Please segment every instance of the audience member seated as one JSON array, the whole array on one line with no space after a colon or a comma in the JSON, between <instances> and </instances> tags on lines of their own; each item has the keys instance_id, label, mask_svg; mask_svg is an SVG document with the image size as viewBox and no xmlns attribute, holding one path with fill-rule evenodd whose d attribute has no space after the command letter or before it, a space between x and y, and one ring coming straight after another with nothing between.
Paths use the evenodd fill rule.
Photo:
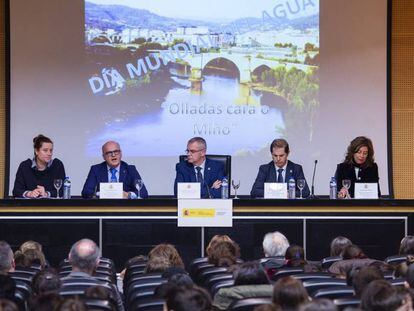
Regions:
<instances>
[{"instance_id":1,"label":"audience member seated","mask_svg":"<svg viewBox=\"0 0 414 311\"><path fill-rule=\"evenodd\" d=\"M275 232L267 233L264 237L262 244L264 254L266 258L262 259L261 263L270 279L276 272L278 269L286 265L285 257L286 251L290 245L288 240L285 235L280 232L276 231Z\"/></svg>"},{"instance_id":2,"label":"audience member seated","mask_svg":"<svg viewBox=\"0 0 414 311\"><path fill-rule=\"evenodd\" d=\"M361 298L362 293L369 283L375 280L380 280L385 278L382 273L378 268L370 266L365 267L352 269L349 274L350 283L347 284L353 286L356 297Z\"/></svg>"},{"instance_id":3,"label":"audience member seated","mask_svg":"<svg viewBox=\"0 0 414 311\"><path fill-rule=\"evenodd\" d=\"M1 298L0 301L0 310L3 311L19 311L19 309L17 305L12 301L8 299L5 299Z\"/></svg>"},{"instance_id":4,"label":"audience member seated","mask_svg":"<svg viewBox=\"0 0 414 311\"><path fill-rule=\"evenodd\" d=\"M266 273L259 263L255 262L247 262L242 264L233 271L235 281L234 286L227 288L223 288L218 291L214 298L213 306L221 310L225 310L235 301L240 299L260 297L271 297L272 295L273 288L269 281Z\"/></svg>"},{"instance_id":5,"label":"audience member seated","mask_svg":"<svg viewBox=\"0 0 414 311\"><path fill-rule=\"evenodd\" d=\"M302 305L309 302L310 299L306 290L303 286L302 282L290 276L279 279L275 284L273 290L273 303L278 306L283 310L296 310Z\"/></svg>"},{"instance_id":6,"label":"audience member seated","mask_svg":"<svg viewBox=\"0 0 414 311\"><path fill-rule=\"evenodd\" d=\"M193 287L195 285L192 279L185 273L176 273L178 274L174 274L167 278L167 283L162 284L156 288L155 293L156 296L160 298L165 298L169 292L173 290L177 290L177 288L185 290L185 289L189 289Z\"/></svg>"},{"instance_id":7,"label":"audience member seated","mask_svg":"<svg viewBox=\"0 0 414 311\"><path fill-rule=\"evenodd\" d=\"M105 288L101 286L91 286L85 290L85 297L88 298L95 299L106 300L110 299L110 292Z\"/></svg>"},{"instance_id":8,"label":"audience member seated","mask_svg":"<svg viewBox=\"0 0 414 311\"><path fill-rule=\"evenodd\" d=\"M36 266L34 260L37 259L41 262L38 265L39 268L43 268L49 266L48 262L44 253L43 254L42 246L40 243L32 240L28 240L20 245L19 249L15 252L15 256L21 253L27 255L32 262L32 266Z\"/></svg>"},{"instance_id":9,"label":"audience member seated","mask_svg":"<svg viewBox=\"0 0 414 311\"><path fill-rule=\"evenodd\" d=\"M161 274L165 272L169 267L170 269L170 263L167 258L163 257L154 257L148 260L144 271L146 273L144 274L151 273L156 273Z\"/></svg>"},{"instance_id":10,"label":"audience member seated","mask_svg":"<svg viewBox=\"0 0 414 311\"><path fill-rule=\"evenodd\" d=\"M164 310L173 311L211 311L212 304L211 303L211 298L209 294L206 290L196 286L188 289L182 289L178 288L170 291L165 298L166 302L165 303Z\"/></svg>"},{"instance_id":11,"label":"audience member seated","mask_svg":"<svg viewBox=\"0 0 414 311\"><path fill-rule=\"evenodd\" d=\"M237 243L233 241L222 241L214 245L210 250L208 256L208 262L213 265L217 267L230 267L237 264L237 260L240 256L240 249Z\"/></svg>"},{"instance_id":12,"label":"audience member seated","mask_svg":"<svg viewBox=\"0 0 414 311\"><path fill-rule=\"evenodd\" d=\"M58 292L61 287L62 283L56 270L52 268L47 268L40 271L33 277L31 286L32 290L32 296L37 296L45 293L52 292Z\"/></svg>"},{"instance_id":13,"label":"audience member seated","mask_svg":"<svg viewBox=\"0 0 414 311\"><path fill-rule=\"evenodd\" d=\"M179 267L184 268L184 264L178 252L174 246L170 244L160 244L156 246L149 252L148 256L149 260L150 261L155 258L161 257L166 259L169 263L169 267Z\"/></svg>"},{"instance_id":14,"label":"audience member seated","mask_svg":"<svg viewBox=\"0 0 414 311\"><path fill-rule=\"evenodd\" d=\"M338 236L332 240L330 246L330 256L342 256L343 251L347 246L352 245L352 242L347 238L342 236Z\"/></svg>"},{"instance_id":15,"label":"audience member seated","mask_svg":"<svg viewBox=\"0 0 414 311\"><path fill-rule=\"evenodd\" d=\"M16 288L16 284L14 280L8 275L0 275L0 298L9 300L14 301L15 294Z\"/></svg>"},{"instance_id":16,"label":"audience member seated","mask_svg":"<svg viewBox=\"0 0 414 311\"><path fill-rule=\"evenodd\" d=\"M414 236L408 235L401 240L399 251L399 255L414 255Z\"/></svg>"},{"instance_id":17,"label":"audience member seated","mask_svg":"<svg viewBox=\"0 0 414 311\"><path fill-rule=\"evenodd\" d=\"M365 311L383 311L406 310L412 310L412 301L408 291L402 287L393 286L388 282L384 280L374 280L366 287L362 294L361 301L361 308Z\"/></svg>"},{"instance_id":18,"label":"audience member seated","mask_svg":"<svg viewBox=\"0 0 414 311\"><path fill-rule=\"evenodd\" d=\"M217 235L213 236L208 245L206 249L206 255L208 256L213 248L219 243L224 241L231 242L235 242L227 235Z\"/></svg>"},{"instance_id":19,"label":"audience member seated","mask_svg":"<svg viewBox=\"0 0 414 311\"><path fill-rule=\"evenodd\" d=\"M43 311L56 310L56 309L63 299L59 294L52 292L48 292L50 293L45 293L35 297L34 299L29 301L29 310L34 311Z\"/></svg>"},{"instance_id":20,"label":"audience member seated","mask_svg":"<svg viewBox=\"0 0 414 311\"><path fill-rule=\"evenodd\" d=\"M354 245L350 245L344 248L343 255L343 260L334 263L329 267L328 272L339 275L346 275L346 272L352 268L356 267L360 267L367 266L378 260L368 258L364 253L358 246Z\"/></svg>"},{"instance_id":21,"label":"audience member seated","mask_svg":"<svg viewBox=\"0 0 414 311\"><path fill-rule=\"evenodd\" d=\"M304 258L304 251L302 247L297 245L290 245L286 251L285 257L286 261L286 267L297 267L301 268L306 272L317 272L320 270L313 264L311 264L307 262Z\"/></svg>"},{"instance_id":22,"label":"audience member seated","mask_svg":"<svg viewBox=\"0 0 414 311\"><path fill-rule=\"evenodd\" d=\"M0 274L6 274L15 270L15 265L13 252L9 244L5 241L0 241Z\"/></svg>"},{"instance_id":23,"label":"audience member seated","mask_svg":"<svg viewBox=\"0 0 414 311\"><path fill-rule=\"evenodd\" d=\"M55 310L58 311L87 311L88 309L86 305L83 301L78 298L67 298L62 300Z\"/></svg>"},{"instance_id":24,"label":"audience member seated","mask_svg":"<svg viewBox=\"0 0 414 311\"><path fill-rule=\"evenodd\" d=\"M273 304L266 304L264 305L256 306L253 311L280 311L281 309L277 306L276 306Z\"/></svg>"},{"instance_id":25,"label":"audience member seated","mask_svg":"<svg viewBox=\"0 0 414 311\"><path fill-rule=\"evenodd\" d=\"M321 298L319 299L315 299L310 302L303 305L299 308L299 311L337 311L337 308L333 301L328 299Z\"/></svg>"},{"instance_id":26,"label":"audience member seated","mask_svg":"<svg viewBox=\"0 0 414 311\"><path fill-rule=\"evenodd\" d=\"M99 280L92 276L99 262L100 250L94 241L87 239L82 239L75 243L71 248L68 259L72 267L71 273L66 277L62 278L62 286L61 290L64 291L66 286L70 286L71 283L79 281L90 283L91 286L100 285L106 287L110 286L111 290L111 294L113 298L117 303L119 311L124 311L122 300L116 287L112 284L108 284Z\"/></svg>"}]
</instances>

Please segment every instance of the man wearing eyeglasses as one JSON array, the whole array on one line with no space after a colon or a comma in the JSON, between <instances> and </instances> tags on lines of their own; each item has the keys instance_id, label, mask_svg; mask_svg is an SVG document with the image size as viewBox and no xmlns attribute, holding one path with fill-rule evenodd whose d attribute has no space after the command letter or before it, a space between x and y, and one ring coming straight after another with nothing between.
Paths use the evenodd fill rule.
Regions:
<instances>
[{"instance_id":1,"label":"man wearing eyeglasses","mask_svg":"<svg viewBox=\"0 0 414 311\"><path fill-rule=\"evenodd\" d=\"M82 191L82 198L91 198L95 196L99 196L99 184L102 182L123 182L123 198L137 198L137 191L134 180L141 179L140 175L134 165L129 165L125 162L121 161L122 153L120 146L116 141L107 141L102 147L102 156L105 161L99 164L93 165L90 170ZM148 198L148 193L146 188L143 184L140 194L142 198Z\"/></svg>"},{"instance_id":2,"label":"man wearing eyeglasses","mask_svg":"<svg viewBox=\"0 0 414 311\"><path fill-rule=\"evenodd\" d=\"M205 140L201 137L193 137L188 141L186 150L187 156L187 161L180 162L176 166L176 176L174 186L174 195L177 196L177 183L182 182L200 182L201 186L201 198L221 198L221 181L224 176L224 165L217 161L211 160L206 158L207 145Z\"/></svg>"}]
</instances>

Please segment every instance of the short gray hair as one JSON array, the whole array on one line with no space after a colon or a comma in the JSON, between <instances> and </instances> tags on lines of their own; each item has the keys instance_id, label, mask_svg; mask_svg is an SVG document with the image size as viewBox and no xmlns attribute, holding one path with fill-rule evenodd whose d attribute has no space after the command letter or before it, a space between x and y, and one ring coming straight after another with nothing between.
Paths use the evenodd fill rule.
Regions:
<instances>
[{"instance_id":1,"label":"short gray hair","mask_svg":"<svg viewBox=\"0 0 414 311\"><path fill-rule=\"evenodd\" d=\"M93 271L96 267L98 263L100 256L100 250L98 246L97 246L95 242L89 239L82 239L75 243L71 248L69 255L69 261L73 268L77 268L81 271L89 273Z\"/></svg>"},{"instance_id":2,"label":"short gray hair","mask_svg":"<svg viewBox=\"0 0 414 311\"><path fill-rule=\"evenodd\" d=\"M288 240L285 235L284 236L281 232L275 231L276 232L267 233L264 238L263 241L263 247L264 253L266 257L283 256L285 256L286 251L289 246L290 245Z\"/></svg>"},{"instance_id":3,"label":"short gray hair","mask_svg":"<svg viewBox=\"0 0 414 311\"><path fill-rule=\"evenodd\" d=\"M205 139L201 137L194 137L190 139L187 144L188 145L193 143L196 142L204 147L203 148L203 149L207 149L207 144Z\"/></svg>"},{"instance_id":4,"label":"short gray hair","mask_svg":"<svg viewBox=\"0 0 414 311\"><path fill-rule=\"evenodd\" d=\"M13 266L13 262L14 258L13 252L9 244L5 241L0 241L0 271L3 272L9 272Z\"/></svg>"}]
</instances>

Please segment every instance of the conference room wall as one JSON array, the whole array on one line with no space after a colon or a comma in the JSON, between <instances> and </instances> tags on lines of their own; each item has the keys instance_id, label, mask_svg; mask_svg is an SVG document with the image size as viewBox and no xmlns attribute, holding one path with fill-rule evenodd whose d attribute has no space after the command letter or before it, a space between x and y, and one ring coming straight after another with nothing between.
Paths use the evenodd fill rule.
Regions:
<instances>
[{"instance_id":1,"label":"conference room wall","mask_svg":"<svg viewBox=\"0 0 414 311\"><path fill-rule=\"evenodd\" d=\"M391 107L392 113L391 117L392 123L392 161L393 165L392 169L393 175L394 194L396 199L413 198L414 174L414 153L412 148L414 141L414 107L413 102L414 82L414 78L412 74L414 65L414 3L401 0L392 0L393 9L392 16L392 46L391 51L392 103ZM0 153L0 197L3 198L5 181L8 176L6 169L7 142L6 105L6 27L5 23L6 19L6 0L0 0L0 20L2 21L0 27Z\"/></svg>"}]
</instances>

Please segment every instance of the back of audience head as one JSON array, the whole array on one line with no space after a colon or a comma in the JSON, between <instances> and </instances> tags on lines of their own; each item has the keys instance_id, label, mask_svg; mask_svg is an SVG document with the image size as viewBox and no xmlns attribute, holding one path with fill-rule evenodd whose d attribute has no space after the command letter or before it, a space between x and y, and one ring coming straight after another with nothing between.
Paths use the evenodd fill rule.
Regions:
<instances>
[{"instance_id":1,"label":"back of audience head","mask_svg":"<svg viewBox=\"0 0 414 311\"><path fill-rule=\"evenodd\" d=\"M252 261L250 262L246 262L237 267L233 273L235 281L234 284L235 286L244 285L251 285L270 284L269 280L266 273L261 265L257 262Z\"/></svg>"},{"instance_id":2,"label":"back of audience head","mask_svg":"<svg viewBox=\"0 0 414 311\"><path fill-rule=\"evenodd\" d=\"M16 284L14 280L8 275L4 275L0 274L0 298L2 298L11 300L15 299L14 298L16 288Z\"/></svg>"},{"instance_id":3,"label":"back of audience head","mask_svg":"<svg viewBox=\"0 0 414 311\"><path fill-rule=\"evenodd\" d=\"M189 275L185 273L177 273L168 278L168 282L163 284L162 284L155 289L155 295L160 298L164 298L168 296L170 292L175 292L180 289L184 289L183 290L192 288L194 285L194 283Z\"/></svg>"},{"instance_id":4,"label":"back of audience head","mask_svg":"<svg viewBox=\"0 0 414 311\"><path fill-rule=\"evenodd\" d=\"M299 311L336 311L338 310L336 306L332 300L328 299L315 299L310 302L303 305L299 308Z\"/></svg>"},{"instance_id":5,"label":"back of audience head","mask_svg":"<svg viewBox=\"0 0 414 311\"><path fill-rule=\"evenodd\" d=\"M240 250L238 244L232 241L222 241L213 246L210 250L208 257L208 262L218 267L230 267L236 264L237 260L240 256Z\"/></svg>"},{"instance_id":6,"label":"back of audience head","mask_svg":"<svg viewBox=\"0 0 414 311\"><path fill-rule=\"evenodd\" d=\"M0 311L19 311L19 309L17 305L12 301L8 299L0 299Z\"/></svg>"},{"instance_id":7,"label":"back of audience head","mask_svg":"<svg viewBox=\"0 0 414 311\"><path fill-rule=\"evenodd\" d=\"M38 242L31 240L29 240L20 245L19 250L23 253L27 251L28 250L36 250L42 252L42 245Z\"/></svg>"},{"instance_id":8,"label":"back of audience head","mask_svg":"<svg viewBox=\"0 0 414 311\"><path fill-rule=\"evenodd\" d=\"M384 279L384 277L382 273L378 268L370 266L366 266L359 269L353 269L350 271L354 271L352 278L352 285L354 289L356 298L357 297L361 297L362 293L369 283L375 280L379 280Z\"/></svg>"},{"instance_id":9,"label":"back of audience head","mask_svg":"<svg viewBox=\"0 0 414 311\"><path fill-rule=\"evenodd\" d=\"M366 311L392 311L397 309L405 304L412 305L411 298L407 290L402 287L395 287L385 280L374 280L366 287L362 294L361 301L361 308ZM406 310L412 310L407 308Z\"/></svg>"},{"instance_id":10,"label":"back of audience head","mask_svg":"<svg viewBox=\"0 0 414 311\"><path fill-rule=\"evenodd\" d=\"M184 268L184 265L182 260L178 252L174 246L170 244L160 244L156 246L149 252L148 256L149 260L150 260L156 257L162 257L168 260L170 268L171 267L180 267Z\"/></svg>"},{"instance_id":11,"label":"back of audience head","mask_svg":"<svg viewBox=\"0 0 414 311\"><path fill-rule=\"evenodd\" d=\"M61 281L58 274L56 270L52 268L48 268L39 271L32 279L32 295L38 295L43 294L49 292L57 292L61 287Z\"/></svg>"},{"instance_id":12,"label":"back of audience head","mask_svg":"<svg viewBox=\"0 0 414 311\"><path fill-rule=\"evenodd\" d=\"M301 281L289 276L280 279L275 283L273 291L273 303L279 306L283 309L297 309L301 305L305 303L309 302L309 297L306 290L303 286Z\"/></svg>"},{"instance_id":13,"label":"back of audience head","mask_svg":"<svg viewBox=\"0 0 414 311\"><path fill-rule=\"evenodd\" d=\"M211 297L208 292L204 289L195 286L187 289L179 289L170 291L165 298L166 309L170 311L210 311L212 307Z\"/></svg>"},{"instance_id":14,"label":"back of audience head","mask_svg":"<svg viewBox=\"0 0 414 311\"><path fill-rule=\"evenodd\" d=\"M63 299L58 293L52 292L48 292L35 297L28 302L30 306L29 310L34 311L45 311L56 310L56 309Z\"/></svg>"},{"instance_id":15,"label":"back of audience head","mask_svg":"<svg viewBox=\"0 0 414 311\"><path fill-rule=\"evenodd\" d=\"M170 262L167 258L163 257L153 257L147 261L144 271L146 273L164 273L169 267L170 269Z\"/></svg>"},{"instance_id":16,"label":"back of audience head","mask_svg":"<svg viewBox=\"0 0 414 311\"><path fill-rule=\"evenodd\" d=\"M330 248L330 256L341 256L344 249L346 247L353 244L352 243L348 238L342 236L338 236L331 241Z\"/></svg>"},{"instance_id":17,"label":"back of audience head","mask_svg":"<svg viewBox=\"0 0 414 311\"><path fill-rule=\"evenodd\" d=\"M402 239L400 243L399 254L402 255L414 255L414 236L408 235Z\"/></svg>"},{"instance_id":18,"label":"back of audience head","mask_svg":"<svg viewBox=\"0 0 414 311\"><path fill-rule=\"evenodd\" d=\"M95 285L97 286L92 286L87 288L85 291L85 297L87 298L103 300L108 300L110 297L110 293L108 289L102 286Z\"/></svg>"},{"instance_id":19,"label":"back of audience head","mask_svg":"<svg viewBox=\"0 0 414 311\"><path fill-rule=\"evenodd\" d=\"M358 246L354 245L349 245L345 247L343 251L342 256L344 260L353 259L364 259L368 257L364 254L364 253Z\"/></svg>"},{"instance_id":20,"label":"back of audience head","mask_svg":"<svg viewBox=\"0 0 414 311\"><path fill-rule=\"evenodd\" d=\"M265 257L271 257L282 256L284 257L287 249L289 246L289 242L285 235L284 236L281 232L275 231L276 232L267 233L264 237L263 242L262 244Z\"/></svg>"},{"instance_id":21,"label":"back of audience head","mask_svg":"<svg viewBox=\"0 0 414 311\"><path fill-rule=\"evenodd\" d=\"M86 311L88 310L85 304L81 299L77 298L64 298L56 309L56 311Z\"/></svg>"},{"instance_id":22,"label":"back of audience head","mask_svg":"<svg viewBox=\"0 0 414 311\"><path fill-rule=\"evenodd\" d=\"M77 242L72 246L68 257L73 271L81 271L92 275L95 269L98 264L100 256L100 250L98 246L97 246L95 242L89 239L82 239Z\"/></svg>"},{"instance_id":23,"label":"back of audience head","mask_svg":"<svg viewBox=\"0 0 414 311\"><path fill-rule=\"evenodd\" d=\"M29 261L31 266L38 265L40 265L41 268L44 268L46 265L46 260L44 255L43 252L40 251L36 249L29 249L23 252L23 254L27 257Z\"/></svg>"},{"instance_id":24,"label":"back of audience head","mask_svg":"<svg viewBox=\"0 0 414 311\"><path fill-rule=\"evenodd\" d=\"M0 241L0 273L3 274L14 271L15 266L14 259L13 251L8 243L4 241Z\"/></svg>"},{"instance_id":25,"label":"back of audience head","mask_svg":"<svg viewBox=\"0 0 414 311\"><path fill-rule=\"evenodd\" d=\"M282 310L279 307L273 304L266 304L257 306L252 310L255 311L277 311Z\"/></svg>"},{"instance_id":26,"label":"back of audience head","mask_svg":"<svg viewBox=\"0 0 414 311\"><path fill-rule=\"evenodd\" d=\"M408 266L407 275L406 274L406 279L411 289L412 288L413 290L414 286L414 264L412 264Z\"/></svg>"},{"instance_id":27,"label":"back of audience head","mask_svg":"<svg viewBox=\"0 0 414 311\"><path fill-rule=\"evenodd\" d=\"M219 243L225 241L229 242L233 242L233 240L227 235L217 235L213 236L208 245L206 249L206 255L208 256L210 253L212 248Z\"/></svg>"},{"instance_id":28,"label":"back of audience head","mask_svg":"<svg viewBox=\"0 0 414 311\"><path fill-rule=\"evenodd\" d=\"M14 261L16 270L17 269L25 268L29 268L31 265L31 263L29 259L26 255L19 251L16 251L14 255Z\"/></svg>"}]
</instances>

